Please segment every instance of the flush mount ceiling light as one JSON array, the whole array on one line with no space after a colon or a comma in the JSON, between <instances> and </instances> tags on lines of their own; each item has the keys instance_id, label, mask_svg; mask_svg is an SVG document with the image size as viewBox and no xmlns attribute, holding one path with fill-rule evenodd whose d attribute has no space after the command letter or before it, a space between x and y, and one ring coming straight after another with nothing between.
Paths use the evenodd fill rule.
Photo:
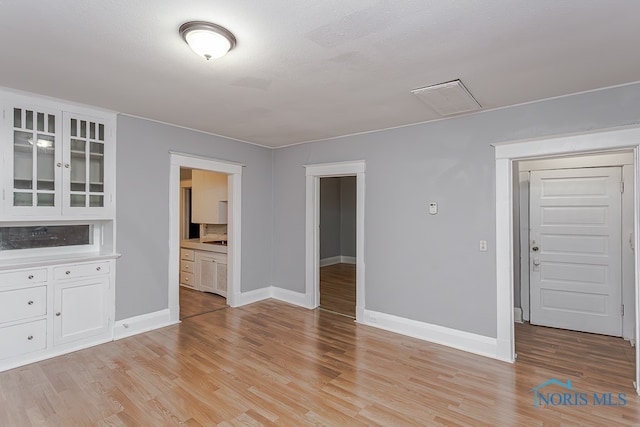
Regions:
<instances>
[{"instance_id":1,"label":"flush mount ceiling light","mask_svg":"<svg viewBox=\"0 0 640 427\"><path fill-rule=\"evenodd\" d=\"M212 23L201 21L192 21L182 24L179 29L179 33L194 52L208 60L212 58L214 59L222 57L235 46L236 42L235 36L229 31L223 27Z\"/></svg>"}]
</instances>

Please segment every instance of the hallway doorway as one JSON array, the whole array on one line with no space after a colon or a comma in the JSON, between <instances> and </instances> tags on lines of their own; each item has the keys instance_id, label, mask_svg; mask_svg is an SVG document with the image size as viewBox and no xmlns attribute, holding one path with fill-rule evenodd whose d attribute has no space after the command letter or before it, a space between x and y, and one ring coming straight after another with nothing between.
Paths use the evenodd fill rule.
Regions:
<instances>
[{"instance_id":1,"label":"hallway doorway","mask_svg":"<svg viewBox=\"0 0 640 427\"><path fill-rule=\"evenodd\" d=\"M320 257L319 261L320 271L320 307L324 309L355 318L356 294L356 176L342 176L340 177L326 177L320 178Z\"/></svg>"}]
</instances>

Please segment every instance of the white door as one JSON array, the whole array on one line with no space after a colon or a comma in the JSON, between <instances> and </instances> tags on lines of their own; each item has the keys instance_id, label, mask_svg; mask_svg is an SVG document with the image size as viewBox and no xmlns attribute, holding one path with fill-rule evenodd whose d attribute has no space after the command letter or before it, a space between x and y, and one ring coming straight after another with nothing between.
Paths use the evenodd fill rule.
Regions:
<instances>
[{"instance_id":1,"label":"white door","mask_svg":"<svg viewBox=\"0 0 640 427\"><path fill-rule=\"evenodd\" d=\"M531 173L530 198L530 320L532 324L618 336L622 334L621 282L621 167L616 167L537 171Z\"/></svg>"}]
</instances>

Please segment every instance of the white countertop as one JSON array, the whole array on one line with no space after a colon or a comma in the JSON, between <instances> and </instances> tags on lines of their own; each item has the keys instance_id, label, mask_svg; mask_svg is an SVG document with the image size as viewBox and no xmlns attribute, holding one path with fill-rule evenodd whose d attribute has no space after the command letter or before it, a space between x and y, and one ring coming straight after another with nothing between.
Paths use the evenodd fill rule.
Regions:
<instances>
[{"instance_id":1,"label":"white countertop","mask_svg":"<svg viewBox=\"0 0 640 427\"><path fill-rule=\"evenodd\" d=\"M205 251L221 253L227 253L227 246L225 245L209 243L203 243L197 238L194 239L184 240L181 241L180 245L182 248L195 249Z\"/></svg>"},{"instance_id":2,"label":"white countertop","mask_svg":"<svg viewBox=\"0 0 640 427\"><path fill-rule=\"evenodd\" d=\"M57 264L65 264L81 262L99 261L109 259L115 259L122 256L118 253L88 252L86 253L65 254L59 255L35 256L16 257L0 259L0 271L4 270L22 268L26 268L46 266Z\"/></svg>"}]
</instances>

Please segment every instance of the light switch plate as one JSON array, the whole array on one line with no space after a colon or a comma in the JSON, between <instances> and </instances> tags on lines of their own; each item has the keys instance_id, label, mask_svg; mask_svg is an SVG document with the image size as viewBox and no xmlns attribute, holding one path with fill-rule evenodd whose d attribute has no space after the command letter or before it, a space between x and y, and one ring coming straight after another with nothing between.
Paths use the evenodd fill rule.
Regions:
<instances>
[{"instance_id":1,"label":"light switch plate","mask_svg":"<svg viewBox=\"0 0 640 427\"><path fill-rule=\"evenodd\" d=\"M429 205L429 214L434 215L438 213L438 206L437 202L430 202Z\"/></svg>"},{"instance_id":2,"label":"light switch plate","mask_svg":"<svg viewBox=\"0 0 640 427\"><path fill-rule=\"evenodd\" d=\"M487 245L487 241L485 240L480 240L479 245L479 250L484 252L488 250Z\"/></svg>"}]
</instances>

